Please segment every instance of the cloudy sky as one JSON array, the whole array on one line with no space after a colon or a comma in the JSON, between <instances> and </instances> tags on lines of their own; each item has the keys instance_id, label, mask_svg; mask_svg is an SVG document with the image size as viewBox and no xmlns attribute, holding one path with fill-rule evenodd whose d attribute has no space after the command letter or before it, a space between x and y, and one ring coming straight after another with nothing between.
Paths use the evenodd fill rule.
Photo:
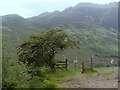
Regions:
<instances>
[{"instance_id":1,"label":"cloudy sky","mask_svg":"<svg viewBox=\"0 0 120 90\"><path fill-rule=\"evenodd\" d=\"M111 2L117 2L120 0L0 0L0 15L13 14L18 14L23 17L25 18L38 15L44 12L51 12L57 10L61 11L68 7L77 5L78 3L85 2L93 3L102 4L107 4Z\"/></svg>"}]
</instances>

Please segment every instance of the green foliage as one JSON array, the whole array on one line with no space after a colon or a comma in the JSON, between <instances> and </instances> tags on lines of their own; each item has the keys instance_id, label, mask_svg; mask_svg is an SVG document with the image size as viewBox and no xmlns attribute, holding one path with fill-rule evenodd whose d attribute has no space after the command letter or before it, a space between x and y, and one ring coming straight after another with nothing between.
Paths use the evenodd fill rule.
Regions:
<instances>
[{"instance_id":1,"label":"green foliage","mask_svg":"<svg viewBox=\"0 0 120 90\"><path fill-rule=\"evenodd\" d=\"M44 80L43 83L42 87L45 88L55 88L53 89L58 88L59 88L59 84L56 83L56 82L49 80Z\"/></svg>"},{"instance_id":2,"label":"green foliage","mask_svg":"<svg viewBox=\"0 0 120 90\"><path fill-rule=\"evenodd\" d=\"M80 49L81 53L84 53L83 49L84 50L86 50L86 52L91 51L97 54L100 54L105 55L105 54L109 56L112 55L117 55L118 51L118 46L117 42L118 44L117 32L114 32L101 27L100 28L88 29L81 29L77 30L77 29L72 30L72 29L67 30L67 32L71 32L71 34L69 34L75 38L80 41L80 46L81 44ZM81 55L82 57L84 56L82 55ZM85 47L82 47L83 46Z\"/></svg>"},{"instance_id":3,"label":"green foliage","mask_svg":"<svg viewBox=\"0 0 120 90\"><path fill-rule=\"evenodd\" d=\"M12 57L16 58L16 48L14 48L18 45L26 38L31 34L40 31L41 28L45 29L46 28L56 27L60 26L60 28L67 28L65 31L71 36L78 40L80 40L80 44L83 46L78 56L80 56L79 60L84 60L89 57L86 52L91 51L97 53L103 54L104 55L105 53L109 55L109 54L116 55L118 51L117 44L118 46L117 31L116 25L117 18L113 18L117 15L116 10L117 12L116 6L114 7L110 5L106 6L103 8L95 8L100 6L96 5L92 8L92 13L87 11L91 11L91 9L85 6L81 10L78 4L76 7L70 8L67 9L62 12L46 13L39 16L34 17L26 19L23 18L18 15L7 15L2 17L3 21L2 33L3 39L3 50L4 50L3 54L12 55L14 55ZM62 50L73 44L74 42L70 39L68 37L63 31L55 30L51 30L53 31L44 32L38 35L34 35L30 37L28 41L24 42L23 44L19 46L19 50L20 52L18 53L20 61L26 62L30 65L29 66L27 66L24 64L16 60L8 58L7 57L7 60L5 55L3 55L3 87L6 88L39 88L45 88L45 87L49 88L57 87L55 77L61 77L69 75L72 75L74 71L61 71L53 73L49 76L47 72L47 68L42 66L44 66L44 65L48 66L52 68L54 67L54 56L60 52ZM70 54L70 53L69 49L65 52L68 56L69 57L74 58L75 54L75 53ZM86 72L91 73L92 70L87 69ZM70 50L73 52L77 52L78 51L74 49ZM36 66L41 66L40 68L38 67L33 67ZM110 66L107 63L106 66ZM110 8L105 8L107 7L112 7ZM34 66L33 66L30 64L34 64ZM80 11L81 13L77 12ZM52 79L49 78L52 77ZM97 12L100 11L99 13Z\"/></svg>"},{"instance_id":4,"label":"green foliage","mask_svg":"<svg viewBox=\"0 0 120 90\"><path fill-rule=\"evenodd\" d=\"M50 71L49 76L53 78L57 78L69 76L72 76L76 74L76 72L80 72L82 70L79 68L71 68L70 70L66 71L57 70L56 72L51 72Z\"/></svg>"},{"instance_id":5,"label":"green foliage","mask_svg":"<svg viewBox=\"0 0 120 90\"><path fill-rule=\"evenodd\" d=\"M3 81L2 85L3 83L3 88L11 88L18 87L21 88L19 87L28 88L29 87L29 83L28 80L30 80L30 76L27 72L27 69L25 65L21 63L16 62L18 61L8 60L3 60L3 78L2 76L3 80L2 83Z\"/></svg>"},{"instance_id":6,"label":"green foliage","mask_svg":"<svg viewBox=\"0 0 120 90\"><path fill-rule=\"evenodd\" d=\"M39 79L38 80L42 82L45 80L49 78L48 72L49 72L48 68L45 67L32 67L32 66L31 67L28 67L28 72L31 75L31 77L34 77L32 78L34 82L34 79L33 78L35 78L35 79L39 77ZM35 78L35 77L37 77Z\"/></svg>"},{"instance_id":7,"label":"green foliage","mask_svg":"<svg viewBox=\"0 0 120 90\"><path fill-rule=\"evenodd\" d=\"M30 65L31 64L35 66L41 67L45 65L49 66L51 70L54 70L55 69L54 66L55 65L54 58L57 53L66 48L69 46L75 45L75 42L67 36L67 34L60 30L52 29L54 30L46 31L48 32L43 32L38 35L36 35L30 36L29 40L25 42L19 46L18 47L19 53L18 51L19 60Z\"/></svg>"},{"instance_id":8,"label":"green foliage","mask_svg":"<svg viewBox=\"0 0 120 90\"><path fill-rule=\"evenodd\" d=\"M117 46L118 46L117 41L118 41L117 36L117 16L117 3L113 3L115 4L109 4L104 6L102 5L89 4L91 5L89 6L93 8L88 8L88 4L81 4L74 7L65 9L63 12L60 12L56 11L52 13L44 13L38 16L33 17L25 19L18 15L14 15L16 14L2 16L3 27L2 28L3 43L6 43L6 48L7 46L6 51L11 53L16 54L16 50L15 49L16 45L19 45L24 39L29 37L29 35L43 30L47 28L51 28L56 27L67 29L68 30L64 30L69 34L72 34L74 37L82 42L83 46L86 46L86 48L90 48L92 52L94 52L92 51L103 53L101 54L107 53L111 54L116 54L118 49ZM69 29L72 29L72 33L71 30L69 33ZM3 45L3 49L4 47L5 45ZM112 8L107 8L110 7ZM97 31L96 29L97 26Z\"/></svg>"},{"instance_id":9,"label":"green foliage","mask_svg":"<svg viewBox=\"0 0 120 90\"><path fill-rule=\"evenodd\" d=\"M45 79L45 77L43 81L41 81L39 77L33 76L35 77L32 77L31 81L29 83L30 88L44 88L42 89L47 88L55 88L59 87L59 85L57 81L53 79L50 79L50 77Z\"/></svg>"},{"instance_id":10,"label":"green foliage","mask_svg":"<svg viewBox=\"0 0 120 90\"><path fill-rule=\"evenodd\" d=\"M16 61L6 59L6 60L3 61L3 75L2 79L3 79L2 83L2 87L5 89L6 88L55 88L59 86L57 80L53 78L50 78L52 77L46 74L48 74L45 67L43 67L39 69L39 76L35 75L31 76L31 73L28 73L27 66L21 62L18 63L17 59Z\"/></svg>"}]
</instances>

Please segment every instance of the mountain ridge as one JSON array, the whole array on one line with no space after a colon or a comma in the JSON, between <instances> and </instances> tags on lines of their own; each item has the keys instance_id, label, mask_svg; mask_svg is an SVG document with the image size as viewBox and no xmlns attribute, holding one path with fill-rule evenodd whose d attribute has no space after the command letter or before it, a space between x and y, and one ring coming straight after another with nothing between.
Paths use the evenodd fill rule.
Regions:
<instances>
[{"instance_id":1,"label":"mountain ridge","mask_svg":"<svg viewBox=\"0 0 120 90\"><path fill-rule=\"evenodd\" d=\"M65 26L63 25L67 23L64 21L72 22L74 23L68 23L67 25L69 28L69 24L73 24L73 26L75 22L76 24L76 20L78 25L78 22L81 29L83 25L82 26L83 22L79 22L83 20L84 21L86 20L91 22L88 24L92 24L92 22L94 26L96 22L97 23L99 24L96 24L98 27L100 23L103 27L107 28L111 26L116 29L117 29L117 15L118 15L117 8L118 8L117 5L112 3L113 4L108 4L105 8L97 8L97 10L95 6L95 8L88 7L86 4L86 8L83 4L83 7L81 6L82 4L79 4L73 7L69 7L69 8L63 10L63 11L55 13L53 11L52 13L50 12L51 13L47 12L46 14L43 13L38 16L33 17L29 18L27 18L27 20L39 25L40 28L46 28L43 26L47 26L45 25L49 26L48 28L53 26L57 24L57 27L61 26ZM107 25L105 26L104 24L108 24L110 20L111 19L111 17L114 23L110 24L109 26ZM115 18L112 16L110 15L112 15L115 14L114 16L116 16L116 18ZM90 4L91 6L93 5L94 7L94 4ZM116 5L116 7L112 7L112 6ZM79 6L80 6L80 8L75 8ZM50 23L53 22L53 25ZM107 8L107 7L111 7L111 8ZM104 5L100 6L102 7ZM110 18L110 19L106 19L109 18ZM64 22L66 23L63 23ZM102 24L103 23L103 26ZM86 26L87 28L87 25Z\"/></svg>"},{"instance_id":2,"label":"mountain ridge","mask_svg":"<svg viewBox=\"0 0 120 90\"><path fill-rule=\"evenodd\" d=\"M94 6L92 3L91 7L92 6L91 8L87 6L85 8L85 4L83 5L84 7L80 6L81 4L75 5L77 6L67 8L62 11L46 12L43 13L37 16L28 18L24 18L16 14L13 14L2 16L3 25L2 29L3 35L3 43L7 42L7 46L5 46L10 48L8 49L11 49L18 45L32 34L35 33L37 33L47 29L54 28L58 28L63 29L73 37L77 39L79 41L81 41L82 45L85 46L90 49L90 50L95 52L95 53L99 52L100 53L107 53L112 55L116 55L117 53L117 39L118 41L117 35L118 31L117 33L117 19L118 7L116 3L111 3L113 4L108 4L107 6L103 7L103 5L101 6ZM5 40L9 39L8 40L8 41Z\"/></svg>"}]
</instances>

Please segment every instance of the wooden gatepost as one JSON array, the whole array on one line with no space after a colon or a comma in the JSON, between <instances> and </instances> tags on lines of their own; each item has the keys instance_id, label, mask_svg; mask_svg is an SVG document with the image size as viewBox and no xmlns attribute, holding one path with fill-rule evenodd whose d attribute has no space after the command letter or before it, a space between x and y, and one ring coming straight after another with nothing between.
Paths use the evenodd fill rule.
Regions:
<instances>
[{"instance_id":1,"label":"wooden gatepost","mask_svg":"<svg viewBox=\"0 0 120 90\"><path fill-rule=\"evenodd\" d=\"M91 53L90 60L90 64L89 68L86 64L85 66L85 61L82 61L81 65L82 63L82 69L81 73L84 73L86 69L94 70L92 69L94 69L93 62L93 53ZM88 60L88 62L89 62L89 61Z\"/></svg>"},{"instance_id":2,"label":"wooden gatepost","mask_svg":"<svg viewBox=\"0 0 120 90\"><path fill-rule=\"evenodd\" d=\"M60 68L58 69L64 70L64 68L67 72L68 68L68 59L65 59L65 61L56 63L55 66L55 68Z\"/></svg>"},{"instance_id":3,"label":"wooden gatepost","mask_svg":"<svg viewBox=\"0 0 120 90\"><path fill-rule=\"evenodd\" d=\"M81 73L84 73L85 69L84 61L82 61L82 69Z\"/></svg>"},{"instance_id":4,"label":"wooden gatepost","mask_svg":"<svg viewBox=\"0 0 120 90\"><path fill-rule=\"evenodd\" d=\"M90 64L91 68L90 66L91 70L93 70L93 53L91 53L91 57L90 60L91 66Z\"/></svg>"}]
</instances>

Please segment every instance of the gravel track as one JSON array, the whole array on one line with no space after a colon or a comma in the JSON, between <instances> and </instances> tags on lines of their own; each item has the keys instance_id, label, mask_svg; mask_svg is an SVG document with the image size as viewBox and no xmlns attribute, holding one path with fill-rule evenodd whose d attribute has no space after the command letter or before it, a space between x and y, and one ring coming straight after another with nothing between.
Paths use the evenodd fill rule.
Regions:
<instances>
[{"instance_id":1,"label":"gravel track","mask_svg":"<svg viewBox=\"0 0 120 90\"><path fill-rule=\"evenodd\" d=\"M79 72L72 76L59 78L60 83L62 84L63 88L118 88L118 81L117 83L118 79L118 68L116 67L111 67L107 68L98 68L97 70L98 72L93 74L89 74L85 73L87 74L81 74L83 73Z\"/></svg>"}]
</instances>

